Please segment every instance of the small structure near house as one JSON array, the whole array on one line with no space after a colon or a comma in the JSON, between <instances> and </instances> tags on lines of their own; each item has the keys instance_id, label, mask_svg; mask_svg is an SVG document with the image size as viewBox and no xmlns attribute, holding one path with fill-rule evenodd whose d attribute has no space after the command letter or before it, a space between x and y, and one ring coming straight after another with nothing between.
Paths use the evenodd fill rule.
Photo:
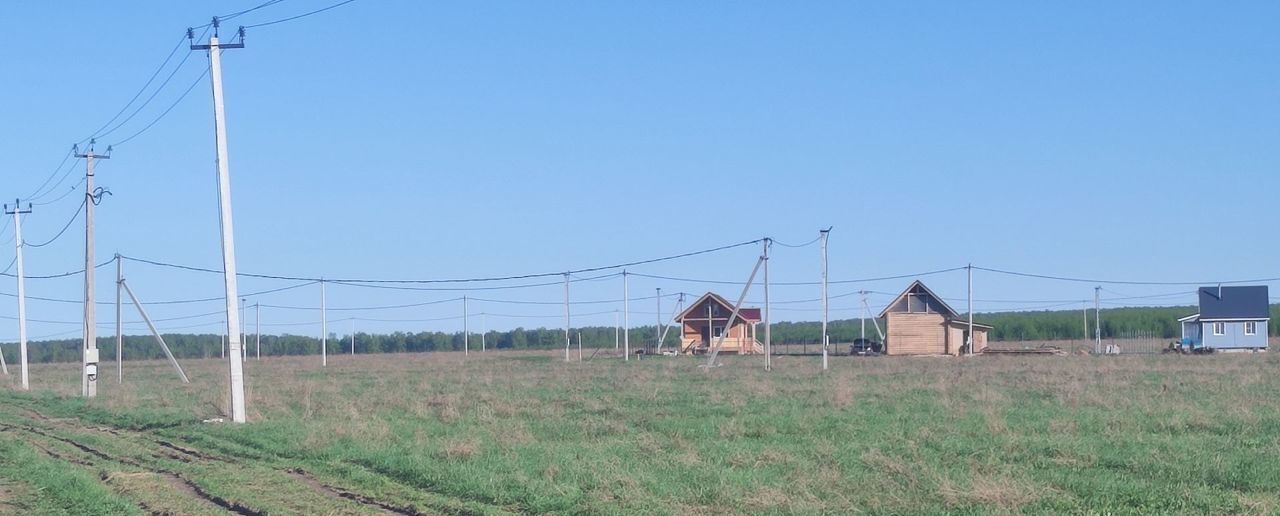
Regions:
<instances>
[{"instance_id":1,"label":"small structure near house","mask_svg":"<svg viewBox=\"0 0 1280 516\"><path fill-rule=\"evenodd\" d=\"M898 296L878 316L885 319L886 331L885 354L890 355L958 355L968 350L964 348L968 335L968 322L920 281L916 280ZM973 323L975 352L980 352L987 347L988 334L992 326Z\"/></svg>"},{"instance_id":2,"label":"small structure near house","mask_svg":"<svg viewBox=\"0 0 1280 516\"><path fill-rule=\"evenodd\" d=\"M675 317L682 329L681 353L698 354L709 352L721 335L726 335L720 352L744 354L763 353L763 348L756 338L756 327L761 320L760 308L742 308L732 324L724 334L734 306L722 296L709 291Z\"/></svg>"},{"instance_id":3,"label":"small structure near house","mask_svg":"<svg viewBox=\"0 0 1280 516\"><path fill-rule=\"evenodd\" d=\"M1237 286L1223 287L1199 287L1198 292L1200 312L1180 319L1182 334L1182 345L1184 349L1196 351L1255 351L1268 349L1268 329L1270 314L1268 286Z\"/></svg>"}]
</instances>

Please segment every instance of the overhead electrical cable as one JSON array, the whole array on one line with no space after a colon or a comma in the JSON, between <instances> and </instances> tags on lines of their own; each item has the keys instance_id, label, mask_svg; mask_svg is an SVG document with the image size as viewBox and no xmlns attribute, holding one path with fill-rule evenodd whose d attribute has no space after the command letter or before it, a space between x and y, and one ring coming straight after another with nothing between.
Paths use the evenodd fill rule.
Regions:
<instances>
[{"instance_id":1,"label":"overhead electrical cable","mask_svg":"<svg viewBox=\"0 0 1280 516\"><path fill-rule=\"evenodd\" d=\"M48 240L41 243L31 243L24 238L22 245L37 248L46 246L52 243L62 236L77 219L89 200L87 196L75 213L62 228L58 233Z\"/></svg>"},{"instance_id":2,"label":"overhead electrical cable","mask_svg":"<svg viewBox=\"0 0 1280 516\"><path fill-rule=\"evenodd\" d=\"M253 28L267 26L282 23L299 19L330 10L355 1L356 0L345 0L335 4L312 11L297 15L271 21L243 26L246 28Z\"/></svg>"},{"instance_id":3,"label":"overhead electrical cable","mask_svg":"<svg viewBox=\"0 0 1280 516\"><path fill-rule=\"evenodd\" d=\"M1001 274L1024 277L1084 283L1120 285L1194 285L1198 286L1224 284L1259 283L1280 281L1280 277L1241 280L1215 281L1198 281L1194 282L1182 281L1131 281L1094 279L1060 276L1022 272L974 266L974 269Z\"/></svg>"},{"instance_id":4,"label":"overhead electrical cable","mask_svg":"<svg viewBox=\"0 0 1280 516\"><path fill-rule=\"evenodd\" d=\"M112 145L117 147L128 142L147 131L162 119L166 117L177 105L183 101L192 90L208 76L210 68L206 67L203 73L194 80L183 92L180 96L154 119L139 130Z\"/></svg>"}]
</instances>

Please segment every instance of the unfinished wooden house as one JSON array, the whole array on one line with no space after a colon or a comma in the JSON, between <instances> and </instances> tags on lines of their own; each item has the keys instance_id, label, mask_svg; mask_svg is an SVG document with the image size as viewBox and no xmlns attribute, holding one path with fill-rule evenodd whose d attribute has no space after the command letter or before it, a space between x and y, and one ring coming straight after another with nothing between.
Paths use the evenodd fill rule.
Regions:
<instances>
[{"instance_id":1,"label":"unfinished wooden house","mask_svg":"<svg viewBox=\"0 0 1280 516\"><path fill-rule=\"evenodd\" d=\"M885 355L958 355L966 351L965 346L968 330L967 318L963 318L944 301L917 279L878 315L885 320L886 330ZM988 333L993 327L975 323L973 327L975 351L982 351L987 345Z\"/></svg>"},{"instance_id":2,"label":"unfinished wooden house","mask_svg":"<svg viewBox=\"0 0 1280 516\"><path fill-rule=\"evenodd\" d=\"M734 306L721 296L709 291L678 315L676 320L681 326L681 352L691 354L708 352L721 335L725 336L720 352L744 354L763 353L762 344L757 341L757 326L761 319L760 308L742 308L732 325L727 325Z\"/></svg>"}]
</instances>

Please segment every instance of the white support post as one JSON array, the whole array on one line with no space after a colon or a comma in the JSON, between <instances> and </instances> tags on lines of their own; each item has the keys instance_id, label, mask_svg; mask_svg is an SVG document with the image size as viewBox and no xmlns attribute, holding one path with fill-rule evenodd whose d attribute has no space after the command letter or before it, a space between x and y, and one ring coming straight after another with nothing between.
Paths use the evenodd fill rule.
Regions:
<instances>
[{"instance_id":1,"label":"white support post","mask_svg":"<svg viewBox=\"0 0 1280 516\"><path fill-rule=\"evenodd\" d=\"M149 329L183 382L184 383L190 383L188 378L169 348L149 317L144 308L131 289L122 278L118 284L123 287L147 325Z\"/></svg>"},{"instance_id":2,"label":"white support post","mask_svg":"<svg viewBox=\"0 0 1280 516\"><path fill-rule=\"evenodd\" d=\"M711 347L706 365L701 366L708 371L716 365L716 359L726 336L729 334L728 330L737 319L739 315L741 305L745 300L747 294L754 281L756 275L765 261L765 257L762 255L758 259L736 303L734 304L733 309L725 325L726 329ZM708 339L712 338L714 330L712 322L709 315Z\"/></svg>"},{"instance_id":3,"label":"white support post","mask_svg":"<svg viewBox=\"0 0 1280 516\"><path fill-rule=\"evenodd\" d=\"M968 310L967 321L967 353L971 356L975 354L976 339L973 332L973 268L971 263L967 265L968 294L967 297Z\"/></svg>"},{"instance_id":4,"label":"white support post","mask_svg":"<svg viewBox=\"0 0 1280 516\"><path fill-rule=\"evenodd\" d=\"M656 341L654 350L660 349L661 345L663 320L661 312L661 287L656 288L656 296L655 296L657 307L656 316L655 337Z\"/></svg>"},{"instance_id":5,"label":"white support post","mask_svg":"<svg viewBox=\"0 0 1280 516\"><path fill-rule=\"evenodd\" d=\"M620 348L620 332L619 313L615 310L614 314L615 316L615 354Z\"/></svg>"},{"instance_id":6,"label":"white support post","mask_svg":"<svg viewBox=\"0 0 1280 516\"><path fill-rule=\"evenodd\" d=\"M463 311L463 321L464 329L463 327L464 345L464 356L469 356L469 330L468 323L469 319L468 312L468 297L464 295L462 299Z\"/></svg>"},{"instance_id":7,"label":"white support post","mask_svg":"<svg viewBox=\"0 0 1280 516\"><path fill-rule=\"evenodd\" d=\"M1095 354L1102 354L1102 341L1100 319L1100 293L1101 287L1097 286L1095 289Z\"/></svg>"},{"instance_id":8,"label":"white support post","mask_svg":"<svg viewBox=\"0 0 1280 516\"><path fill-rule=\"evenodd\" d=\"M82 396L87 398L96 397L99 372L99 352L96 339L96 311L94 289L94 274L95 270L94 255L95 248L94 233L94 209L99 199L94 184L95 179L94 168L96 159L109 159L111 147L106 155L97 155L94 151L94 140L91 139L88 151L80 154L77 147L73 146L74 156L86 159L86 195L84 199L85 213L85 250L83 326L82 368Z\"/></svg>"},{"instance_id":9,"label":"white support post","mask_svg":"<svg viewBox=\"0 0 1280 516\"><path fill-rule=\"evenodd\" d=\"M25 245L23 241L21 215L32 211L31 202L24 210L21 206L19 200L15 200L14 206L10 209L6 209L6 213L14 215L15 237L15 257L17 288L17 298L19 337L19 351L21 386L23 390L29 390L28 349L26 323L24 264L23 249ZM3 364L3 354L0 352L0 364L5 365L5 374L7 374L7 364Z\"/></svg>"},{"instance_id":10,"label":"white support post","mask_svg":"<svg viewBox=\"0 0 1280 516\"><path fill-rule=\"evenodd\" d=\"M821 285L822 303L822 332L821 336L822 354L822 368L824 371L829 369L829 352L828 319L829 315L828 308L828 272L827 243L829 234L831 227L820 231L821 241L821 264L822 268L821 277L822 281Z\"/></svg>"},{"instance_id":11,"label":"white support post","mask_svg":"<svg viewBox=\"0 0 1280 516\"><path fill-rule=\"evenodd\" d=\"M327 367L327 317L325 283L322 278L320 281L320 305L322 329L321 335L322 361L322 367Z\"/></svg>"},{"instance_id":12,"label":"white support post","mask_svg":"<svg viewBox=\"0 0 1280 516\"><path fill-rule=\"evenodd\" d=\"M480 313L481 321L481 352L483 353L487 351L486 339L487 327L487 322L486 313Z\"/></svg>"},{"instance_id":13,"label":"white support post","mask_svg":"<svg viewBox=\"0 0 1280 516\"><path fill-rule=\"evenodd\" d=\"M763 275L764 303L763 317L764 321L765 339L764 345L765 351L765 371L772 371L771 327L770 316L770 294L769 271L769 257L772 240L766 237L763 242L763 253L762 257L764 270ZM731 325L731 322L726 324L726 329L724 333L728 334L728 329Z\"/></svg>"},{"instance_id":14,"label":"white support post","mask_svg":"<svg viewBox=\"0 0 1280 516\"><path fill-rule=\"evenodd\" d=\"M628 271L622 270L623 286L623 343L624 361L629 361L630 352L629 347L629 306Z\"/></svg>"},{"instance_id":15,"label":"white support post","mask_svg":"<svg viewBox=\"0 0 1280 516\"><path fill-rule=\"evenodd\" d=\"M123 336L122 305L122 298L121 293L123 286L123 280L122 263L120 255L117 253L115 257L117 272L116 305L116 361L118 377L118 383L122 384Z\"/></svg>"},{"instance_id":16,"label":"white support post","mask_svg":"<svg viewBox=\"0 0 1280 516\"><path fill-rule=\"evenodd\" d=\"M228 157L221 60L222 50L230 48L243 48L243 32L240 33L241 43L220 44L217 32L218 21L215 17L213 24L215 31L208 44L191 44L191 50L208 50L210 66L214 108L215 136L217 151L217 177L222 250L227 327L226 332L230 341L230 352L226 354L229 361L230 413L233 423L244 423L247 419L246 415L243 364L239 338L241 323L235 305L238 294ZM190 28L187 36L192 37Z\"/></svg>"},{"instance_id":17,"label":"white support post","mask_svg":"<svg viewBox=\"0 0 1280 516\"><path fill-rule=\"evenodd\" d=\"M578 356L579 362L583 361L582 342L582 336L580 330L577 334L577 346Z\"/></svg>"},{"instance_id":18,"label":"white support post","mask_svg":"<svg viewBox=\"0 0 1280 516\"><path fill-rule=\"evenodd\" d=\"M564 275L564 290L565 294L564 301L565 326L564 329L566 342L565 353L565 361L570 362L571 336L571 327L569 296L569 287L570 275L567 271Z\"/></svg>"},{"instance_id":19,"label":"white support post","mask_svg":"<svg viewBox=\"0 0 1280 516\"><path fill-rule=\"evenodd\" d=\"M259 362L261 359L261 343L260 320L260 304L255 302L255 336L256 358Z\"/></svg>"},{"instance_id":20,"label":"white support post","mask_svg":"<svg viewBox=\"0 0 1280 516\"><path fill-rule=\"evenodd\" d=\"M351 355L354 357L356 353L356 330L355 319L354 316L351 320Z\"/></svg>"}]
</instances>

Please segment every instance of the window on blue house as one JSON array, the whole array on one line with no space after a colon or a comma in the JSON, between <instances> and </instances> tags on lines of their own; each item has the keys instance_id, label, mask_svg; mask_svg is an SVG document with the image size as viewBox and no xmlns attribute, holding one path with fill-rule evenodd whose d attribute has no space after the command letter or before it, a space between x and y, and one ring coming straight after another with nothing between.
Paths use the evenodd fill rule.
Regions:
<instances>
[{"instance_id":1,"label":"window on blue house","mask_svg":"<svg viewBox=\"0 0 1280 516\"><path fill-rule=\"evenodd\" d=\"M1244 331L1245 335L1256 335L1257 331L1257 323L1252 321L1245 323Z\"/></svg>"},{"instance_id":2,"label":"window on blue house","mask_svg":"<svg viewBox=\"0 0 1280 516\"><path fill-rule=\"evenodd\" d=\"M1225 335L1225 322L1213 322L1213 334L1218 336Z\"/></svg>"}]
</instances>

